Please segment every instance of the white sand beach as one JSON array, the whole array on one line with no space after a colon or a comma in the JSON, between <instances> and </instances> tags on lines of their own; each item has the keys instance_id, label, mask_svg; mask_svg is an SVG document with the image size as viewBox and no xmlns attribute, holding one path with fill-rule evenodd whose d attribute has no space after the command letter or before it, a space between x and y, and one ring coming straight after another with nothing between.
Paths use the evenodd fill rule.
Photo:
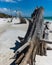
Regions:
<instances>
[{"instance_id":1,"label":"white sand beach","mask_svg":"<svg viewBox=\"0 0 52 65\"><path fill-rule=\"evenodd\" d=\"M34 65L52 65L52 50L47 50L47 56L41 56L37 55L36 58L36 64ZM48 40L51 41L52 41L52 33L49 32L52 31L52 21L50 20L46 20L43 22L48 22L46 21L50 22L49 25L49 31ZM52 47L52 44L46 44L51 47Z\"/></svg>"},{"instance_id":2,"label":"white sand beach","mask_svg":"<svg viewBox=\"0 0 52 65\"><path fill-rule=\"evenodd\" d=\"M10 65L14 59L9 59L12 58L14 55L14 50L9 49L16 46L15 45L16 40L18 40L18 36L22 36L22 38L25 34L28 27L28 25L26 24L14 25L14 22L10 23L7 23L8 19L4 19L0 18L0 65ZM19 18L16 22L18 23L19 21L18 22ZM9 18L9 20L10 20L10 19Z\"/></svg>"},{"instance_id":3,"label":"white sand beach","mask_svg":"<svg viewBox=\"0 0 52 65\"><path fill-rule=\"evenodd\" d=\"M14 54L14 50L13 50L9 48L15 47L15 41L18 40L19 42L18 37L19 36L20 36L24 37L26 33L28 27L28 23L26 24L21 24L17 25L13 24L16 23L17 22L18 23L21 21L19 19L15 20L15 21L15 23L14 20L13 21L13 22L9 23L7 21L9 20L10 22L10 18L6 19L4 18L0 18L0 65L9 65L15 60L13 59L9 59L12 58ZM47 51L47 56L38 56L37 54L36 59L36 65L52 65L52 51ZM49 33L49 40L51 40L52 42L52 33ZM50 24L49 25L50 30L52 30L52 23ZM52 43L50 46L52 47Z\"/></svg>"}]
</instances>

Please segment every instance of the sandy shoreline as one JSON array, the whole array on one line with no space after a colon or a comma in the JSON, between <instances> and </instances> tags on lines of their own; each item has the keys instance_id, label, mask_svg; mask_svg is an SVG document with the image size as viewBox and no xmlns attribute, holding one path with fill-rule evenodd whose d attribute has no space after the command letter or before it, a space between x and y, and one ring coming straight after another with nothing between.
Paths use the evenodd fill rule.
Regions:
<instances>
[{"instance_id":1,"label":"sandy shoreline","mask_svg":"<svg viewBox=\"0 0 52 65\"><path fill-rule=\"evenodd\" d=\"M28 26L27 24L14 25L13 23L9 23L5 22L5 24L1 23L3 24L0 24L1 25L0 28L0 65L10 65L14 60L15 59L11 59L9 58L13 57L14 53L14 50L9 48L15 47L15 41L18 40L19 42L18 37L19 36L20 36L24 37L26 33ZM47 60L49 63L49 65L52 65L52 61L51 63L52 57L52 51L47 51L47 55L48 53L47 57L43 56L44 57L38 56L36 58L36 65L42 65L43 62L43 65L48 65ZM49 33L49 40L52 40L52 33ZM50 29L51 31L52 29L52 24L49 25ZM51 46L52 48L52 45ZM43 60L45 61L42 61Z\"/></svg>"},{"instance_id":2,"label":"sandy shoreline","mask_svg":"<svg viewBox=\"0 0 52 65\"><path fill-rule=\"evenodd\" d=\"M15 41L19 39L18 38L17 39L18 35L23 37L25 34L26 33L25 30L27 30L28 26L25 24L23 24L19 26L20 25L15 25L11 23L4 23L6 24L1 24L0 29L0 65L4 65L2 64L6 65L10 65L14 60L15 59L9 59L14 56L14 50L13 50L9 48L15 47Z\"/></svg>"}]
</instances>

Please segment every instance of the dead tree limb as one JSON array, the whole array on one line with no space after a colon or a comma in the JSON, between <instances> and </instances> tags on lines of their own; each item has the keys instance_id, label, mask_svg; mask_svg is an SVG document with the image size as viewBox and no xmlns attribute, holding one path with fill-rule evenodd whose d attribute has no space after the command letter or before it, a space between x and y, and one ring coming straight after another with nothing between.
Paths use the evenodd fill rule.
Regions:
<instances>
[{"instance_id":1,"label":"dead tree limb","mask_svg":"<svg viewBox=\"0 0 52 65\"><path fill-rule=\"evenodd\" d=\"M19 64L23 57L24 57L24 53L23 52L17 60L16 58L15 64Z\"/></svg>"},{"instance_id":2,"label":"dead tree limb","mask_svg":"<svg viewBox=\"0 0 52 65\"><path fill-rule=\"evenodd\" d=\"M44 39L40 39L40 42L45 42L47 44L52 44L52 41L51 41Z\"/></svg>"},{"instance_id":3,"label":"dead tree limb","mask_svg":"<svg viewBox=\"0 0 52 65\"><path fill-rule=\"evenodd\" d=\"M30 43L28 42L22 46L18 49L17 50L15 53L15 55L21 53L26 47L30 45Z\"/></svg>"},{"instance_id":4,"label":"dead tree limb","mask_svg":"<svg viewBox=\"0 0 52 65\"><path fill-rule=\"evenodd\" d=\"M21 65L26 65L31 56L33 49L34 45L31 41L30 43L30 47L24 58L20 64Z\"/></svg>"}]
</instances>

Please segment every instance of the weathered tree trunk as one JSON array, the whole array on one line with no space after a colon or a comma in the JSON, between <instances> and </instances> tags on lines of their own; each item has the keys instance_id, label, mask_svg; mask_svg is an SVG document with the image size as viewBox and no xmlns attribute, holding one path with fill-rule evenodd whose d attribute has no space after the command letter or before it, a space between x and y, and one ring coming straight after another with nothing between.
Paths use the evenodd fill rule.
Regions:
<instances>
[{"instance_id":1,"label":"weathered tree trunk","mask_svg":"<svg viewBox=\"0 0 52 65\"><path fill-rule=\"evenodd\" d=\"M30 47L26 54L24 58L20 64L21 65L27 65L27 63L29 60L32 54L32 53L34 46L33 42L30 42Z\"/></svg>"},{"instance_id":2,"label":"weathered tree trunk","mask_svg":"<svg viewBox=\"0 0 52 65\"><path fill-rule=\"evenodd\" d=\"M23 52L17 60L16 58L15 64L19 64L23 57L24 57L24 53Z\"/></svg>"},{"instance_id":3,"label":"weathered tree trunk","mask_svg":"<svg viewBox=\"0 0 52 65\"><path fill-rule=\"evenodd\" d=\"M46 54L45 50L44 46L45 47L43 43L40 43L41 31L39 34L40 28L40 26L43 26L41 25L42 23L41 19L42 21L42 13L43 15L42 11L43 12L42 8L39 8L38 11L37 15L36 13L37 17L34 19L33 24L29 24L31 25L28 30L26 36L22 42L23 44L23 46L16 51L16 53L16 55L18 51L18 53L22 53L20 52L22 51L26 48L27 49L26 47L29 45L29 47L26 53L25 53L24 57L19 65L27 65L28 61L30 63L28 64L34 65L35 63L35 59L37 52L40 56L40 54L44 54L44 51ZM23 56L23 53L21 57L20 55L20 60L17 60L16 63L20 61ZM31 30L30 28L31 26ZM30 29L30 33L29 31ZM28 45L27 43L28 41ZM40 23L41 23L41 24L40 25ZM29 43L29 41L30 41L30 42Z\"/></svg>"},{"instance_id":4,"label":"weathered tree trunk","mask_svg":"<svg viewBox=\"0 0 52 65\"><path fill-rule=\"evenodd\" d=\"M46 57L46 52L47 48L46 47L46 43L44 42L40 42L40 44L38 48L37 54L42 56L45 55Z\"/></svg>"},{"instance_id":5,"label":"weathered tree trunk","mask_svg":"<svg viewBox=\"0 0 52 65\"><path fill-rule=\"evenodd\" d=\"M39 44L39 42L37 38L35 42L34 40L34 44L33 55L33 65L35 65L35 60L38 48Z\"/></svg>"}]
</instances>

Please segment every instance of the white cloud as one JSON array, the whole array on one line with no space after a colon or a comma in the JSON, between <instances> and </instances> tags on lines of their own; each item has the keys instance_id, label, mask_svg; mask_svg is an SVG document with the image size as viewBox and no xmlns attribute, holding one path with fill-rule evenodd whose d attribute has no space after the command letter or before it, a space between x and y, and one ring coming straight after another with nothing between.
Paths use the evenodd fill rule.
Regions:
<instances>
[{"instance_id":1,"label":"white cloud","mask_svg":"<svg viewBox=\"0 0 52 65\"><path fill-rule=\"evenodd\" d=\"M11 15L18 15L16 16L22 15L23 17L23 13L20 9L20 11L13 10L6 8L0 8L0 13L3 13Z\"/></svg>"},{"instance_id":2,"label":"white cloud","mask_svg":"<svg viewBox=\"0 0 52 65\"><path fill-rule=\"evenodd\" d=\"M0 1L5 2L10 2L15 3L17 1L11 0L0 0Z\"/></svg>"},{"instance_id":3,"label":"white cloud","mask_svg":"<svg viewBox=\"0 0 52 65\"><path fill-rule=\"evenodd\" d=\"M21 2L23 0L0 0L2 2L11 2L12 3Z\"/></svg>"},{"instance_id":4,"label":"white cloud","mask_svg":"<svg viewBox=\"0 0 52 65\"><path fill-rule=\"evenodd\" d=\"M0 8L0 12L6 12L7 10L7 8Z\"/></svg>"},{"instance_id":5,"label":"white cloud","mask_svg":"<svg viewBox=\"0 0 52 65\"><path fill-rule=\"evenodd\" d=\"M12 10L5 8L0 8L0 13L10 14L11 16L11 14L14 15L16 14L16 10Z\"/></svg>"}]
</instances>

